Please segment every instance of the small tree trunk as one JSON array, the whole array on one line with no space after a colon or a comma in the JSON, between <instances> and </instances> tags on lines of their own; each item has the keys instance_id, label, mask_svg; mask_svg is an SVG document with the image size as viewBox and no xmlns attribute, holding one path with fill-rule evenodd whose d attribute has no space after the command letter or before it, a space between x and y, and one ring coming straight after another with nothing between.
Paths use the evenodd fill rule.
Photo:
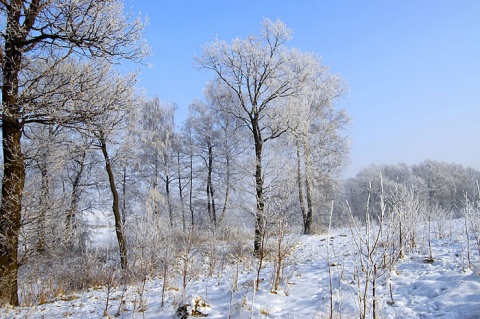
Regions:
<instances>
[{"instance_id":1,"label":"small tree trunk","mask_svg":"<svg viewBox=\"0 0 480 319\"><path fill-rule=\"evenodd\" d=\"M170 177L171 176L167 175L165 177L165 187L167 204L168 214L169 218L170 226L173 227L173 210L170 195L170 181L171 183Z\"/></svg>"},{"instance_id":2,"label":"small tree trunk","mask_svg":"<svg viewBox=\"0 0 480 319\"><path fill-rule=\"evenodd\" d=\"M74 234L74 230L76 227L75 219L76 215L76 212L80 196L80 182L85 166L86 150L83 150L79 159L75 159L79 165L78 171L76 172L74 180L73 180L71 197L69 210L68 210L65 223L66 223L66 235L65 233L67 244L71 247L73 243L72 241Z\"/></svg>"},{"instance_id":3,"label":"small tree trunk","mask_svg":"<svg viewBox=\"0 0 480 319\"><path fill-rule=\"evenodd\" d=\"M194 225L194 219L193 200L193 154L189 154L190 161L189 162L190 175L189 192L189 206L191 217L191 223L192 229L193 231Z\"/></svg>"},{"instance_id":4,"label":"small tree trunk","mask_svg":"<svg viewBox=\"0 0 480 319\"><path fill-rule=\"evenodd\" d=\"M372 290L372 313L373 319L377 319L378 318L377 311L377 303L376 288L377 270L377 265L375 264L372 266L374 267L373 271Z\"/></svg>"},{"instance_id":5,"label":"small tree trunk","mask_svg":"<svg viewBox=\"0 0 480 319\"><path fill-rule=\"evenodd\" d=\"M307 230L308 226L307 221L307 213L305 205L305 201L303 191L303 179L301 165L300 143L297 139L296 143L297 165L297 181L299 197L299 201L303 220L303 233L307 235Z\"/></svg>"},{"instance_id":6,"label":"small tree trunk","mask_svg":"<svg viewBox=\"0 0 480 319\"><path fill-rule=\"evenodd\" d=\"M185 208L183 196L183 190L181 173L180 158L180 153L181 152L177 151L177 160L178 180L179 194L181 206L182 220L182 226L183 232L186 232L186 227Z\"/></svg>"},{"instance_id":7,"label":"small tree trunk","mask_svg":"<svg viewBox=\"0 0 480 319\"><path fill-rule=\"evenodd\" d=\"M223 220L225 216L229 199L230 189L230 165L231 165L230 161L230 157L228 154L226 157L226 176L225 195L222 211L219 220L220 224Z\"/></svg>"},{"instance_id":8,"label":"small tree trunk","mask_svg":"<svg viewBox=\"0 0 480 319\"><path fill-rule=\"evenodd\" d=\"M126 193L127 173L127 169L126 165L123 169L122 179L122 207L121 211L122 223L124 227L126 223L127 212L126 211Z\"/></svg>"},{"instance_id":9,"label":"small tree trunk","mask_svg":"<svg viewBox=\"0 0 480 319\"><path fill-rule=\"evenodd\" d=\"M310 164L309 159L309 155L307 149L305 149L305 184L307 195L306 193L307 205L307 210L306 219L304 223L304 233L307 234L311 234L312 232L313 213L312 192L310 176L309 171L309 166Z\"/></svg>"},{"instance_id":10,"label":"small tree trunk","mask_svg":"<svg viewBox=\"0 0 480 319\"><path fill-rule=\"evenodd\" d=\"M152 184L152 188L155 192L156 194L157 188L158 186L159 188L159 179L160 174L159 163L157 155L155 157L154 172L154 176ZM157 199L155 199L154 202L154 215L157 215L157 217L160 213L160 205Z\"/></svg>"},{"instance_id":11,"label":"small tree trunk","mask_svg":"<svg viewBox=\"0 0 480 319\"><path fill-rule=\"evenodd\" d=\"M128 265L127 258L127 252L126 241L124 236L123 227L121 216L119 208L119 198L116 186L115 185L114 177L107 149L106 143L104 139L100 139L101 147L102 152L105 160L106 166L105 166L109 179L110 188L112 193L113 199L112 207L114 215L115 221L115 230L120 252L120 263L123 270L127 269Z\"/></svg>"},{"instance_id":12,"label":"small tree trunk","mask_svg":"<svg viewBox=\"0 0 480 319\"><path fill-rule=\"evenodd\" d=\"M207 182L209 186L208 189L209 193L208 196L210 199L212 215L212 220L214 224L215 228L217 225L217 219L216 212L214 195L214 191L212 179L213 169L213 147L210 141L208 143L208 180Z\"/></svg>"},{"instance_id":13,"label":"small tree trunk","mask_svg":"<svg viewBox=\"0 0 480 319\"><path fill-rule=\"evenodd\" d=\"M50 197L50 187L48 171L47 165L46 158L42 158L40 163L41 181L41 188L42 186L39 202L39 210L37 230L37 239L36 248L37 252L41 254L45 253L46 249L46 214L49 209Z\"/></svg>"},{"instance_id":14,"label":"small tree trunk","mask_svg":"<svg viewBox=\"0 0 480 319\"><path fill-rule=\"evenodd\" d=\"M210 185L207 181L206 191L207 197L207 214L210 220L210 222L213 222L213 218L211 204L211 198Z\"/></svg>"},{"instance_id":15,"label":"small tree trunk","mask_svg":"<svg viewBox=\"0 0 480 319\"><path fill-rule=\"evenodd\" d=\"M170 172L168 166L168 155L164 153L164 160L165 180L165 188L166 194L167 206L170 224L171 227L173 227L173 210L171 201L170 190L170 185L171 181L170 176Z\"/></svg>"}]
</instances>

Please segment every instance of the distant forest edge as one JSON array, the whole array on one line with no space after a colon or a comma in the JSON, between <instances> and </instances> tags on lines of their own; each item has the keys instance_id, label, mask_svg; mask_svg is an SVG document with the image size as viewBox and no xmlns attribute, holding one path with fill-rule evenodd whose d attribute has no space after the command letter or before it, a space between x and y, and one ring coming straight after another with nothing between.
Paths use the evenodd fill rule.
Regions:
<instances>
[{"instance_id":1,"label":"distant forest edge","mask_svg":"<svg viewBox=\"0 0 480 319\"><path fill-rule=\"evenodd\" d=\"M366 201L369 197L371 205L378 205L382 189L388 211L392 211L396 204L408 196L413 197L430 207L435 207L451 214L452 217L460 217L467 203L475 203L479 201L480 192L479 187L480 171L469 167L465 167L459 164L442 162L433 160L428 160L410 166L403 163L383 165L371 165L363 169L354 177L342 182L340 198L336 201L348 202L352 212L361 219L365 211ZM344 214L339 207L339 215Z\"/></svg>"}]
</instances>

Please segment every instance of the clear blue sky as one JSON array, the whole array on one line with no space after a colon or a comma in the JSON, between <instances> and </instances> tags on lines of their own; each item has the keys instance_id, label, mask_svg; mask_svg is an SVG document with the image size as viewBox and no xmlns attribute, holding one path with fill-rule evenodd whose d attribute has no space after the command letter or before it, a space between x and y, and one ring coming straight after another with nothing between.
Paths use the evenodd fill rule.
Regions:
<instances>
[{"instance_id":1,"label":"clear blue sky","mask_svg":"<svg viewBox=\"0 0 480 319\"><path fill-rule=\"evenodd\" d=\"M337 105L345 109L352 119L351 133L351 164L344 174L352 177L362 168L371 164L418 163L426 159L454 162L480 170L480 1L476 0L336 1L268 0L216 1L179 1L125 0L126 7L149 18L150 24L144 34L154 53L147 61L154 66L150 69L143 68L140 77L140 86L145 87L149 96L158 96L161 100L178 103L177 121L184 121L189 103L196 99L202 99L202 89L213 74L197 70L193 67L193 57L202 53L201 46L217 37L229 41L238 36L257 35L263 18L280 19L295 33L288 45L306 52L314 52L323 57L323 62L331 67L332 72L342 75L349 82L350 94Z\"/></svg>"}]
</instances>

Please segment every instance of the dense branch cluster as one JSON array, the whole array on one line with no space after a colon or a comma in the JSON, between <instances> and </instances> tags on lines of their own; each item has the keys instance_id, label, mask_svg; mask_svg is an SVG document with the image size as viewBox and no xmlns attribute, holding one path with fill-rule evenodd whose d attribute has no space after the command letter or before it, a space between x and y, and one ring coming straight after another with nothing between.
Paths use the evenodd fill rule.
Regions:
<instances>
[{"instance_id":1,"label":"dense branch cluster","mask_svg":"<svg viewBox=\"0 0 480 319\"><path fill-rule=\"evenodd\" d=\"M108 102L110 87L121 88L122 82L128 82L109 70L109 64L120 59L141 60L148 51L142 40L143 23L139 19L132 21L123 14L124 9L121 2L113 0L96 1L90 0L12 0L0 2L2 21L0 33L0 61L2 73L2 105L1 114L3 149L3 165L2 200L0 212L0 281L5 288L3 297L11 304L18 305L17 283L19 264L19 249L23 219L25 189L27 162L22 149L22 136L31 124L90 126L100 115L125 112L115 99ZM48 175L42 179L42 203L48 202L50 183ZM125 92L121 89L116 97L121 99ZM42 174L49 172L44 168Z\"/></svg>"}]
</instances>

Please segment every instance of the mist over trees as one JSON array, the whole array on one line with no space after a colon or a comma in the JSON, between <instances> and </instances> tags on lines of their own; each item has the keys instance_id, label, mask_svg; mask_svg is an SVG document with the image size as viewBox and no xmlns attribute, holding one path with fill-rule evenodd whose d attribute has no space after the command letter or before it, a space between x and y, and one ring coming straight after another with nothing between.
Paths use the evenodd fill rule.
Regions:
<instances>
[{"instance_id":1,"label":"mist over trees","mask_svg":"<svg viewBox=\"0 0 480 319\"><path fill-rule=\"evenodd\" d=\"M227 42L218 39L206 44L195 62L198 68L211 71L212 80L205 84L204 96L190 104L187 118L180 124L175 117L177 106L158 97L147 98L136 87L136 74L120 74L113 63L125 59L139 62L149 53L141 34L145 24L137 18L124 16L122 3L116 0L38 1L0 1L1 31L3 171L0 216L0 297L2 303L16 306L27 300L25 287L38 278L58 276L54 289L72 291L99 284L110 285L114 282L143 281L151 274L162 276L165 286L173 276L182 277L181 291L184 295L198 257L213 272L220 263L240 261L247 255L255 256L257 271L256 289L263 262L269 257L277 264L275 284L277 290L281 277L282 263L290 248L286 235L294 233L309 235L325 231L331 224L344 225L352 216L364 221L365 199L382 211L383 199L391 214L409 195L431 207L437 206L457 217L468 201L478 202L480 172L460 165L429 161L411 166L403 164L367 167L345 182L341 180L342 171L348 163L350 118L336 103L349 92L346 81L323 64L319 56L288 47L292 32L280 21L263 20L259 35ZM114 231L116 246L102 251L95 242L94 227L97 219Z\"/></svg>"}]
</instances>

